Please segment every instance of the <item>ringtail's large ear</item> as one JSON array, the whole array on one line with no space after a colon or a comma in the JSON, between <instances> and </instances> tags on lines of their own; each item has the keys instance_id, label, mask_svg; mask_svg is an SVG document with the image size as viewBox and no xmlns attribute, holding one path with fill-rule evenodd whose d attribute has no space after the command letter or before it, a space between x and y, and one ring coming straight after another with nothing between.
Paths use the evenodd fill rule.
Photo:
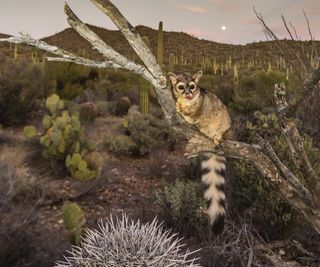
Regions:
<instances>
[{"instance_id":1,"label":"ringtail's large ear","mask_svg":"<svg viewBox=\"0 0 320 267\"><path fill-rule=\"evenodd\" d=\"M202 71L198 71L197 73L193 75L193 81L196 83L198 83L203 74L203 72Z\"/></svg>"},{"instance_id":2,"label":"ringtail's large ear","mask_svg":"<svg viewBox=\"0 0 320 267\"><path fill-rule=\"evenodd\" d=\"M167 76L170 80L173 87L174 86L177 84L177 78L176 74L175 74L171 72L169 72L168 74L167 72Z\"/></svg>"}]
</instances>

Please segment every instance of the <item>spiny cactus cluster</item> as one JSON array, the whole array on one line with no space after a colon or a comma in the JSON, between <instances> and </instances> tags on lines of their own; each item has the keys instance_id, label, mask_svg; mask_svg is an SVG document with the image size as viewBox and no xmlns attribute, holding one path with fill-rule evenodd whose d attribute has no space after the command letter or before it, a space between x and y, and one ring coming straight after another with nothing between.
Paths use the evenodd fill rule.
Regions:
<instances>
[{"instance_id":1,"label":"spiny cactus cluster","mask_svg":"<svg viewBox=\"0 0 320 267\"><path fill-rule=\"evenodd\" d=\"M58 160L65 161L65 164L69 172L74 178L81 179L91 179L97 176L97 172L94 170L90 170L87 163L83 157L84 152L81 147L81 140L82 130L78 112L70 115L68 111L64 110L64 102L60 99L58 95L54 94L46 99L46 107L49 111L50 115L45 115L42 121L44 129L44 133L40 138L40 142L44 148L43 155L46 158L53 158Z\"/></svg>"},{"instance_id":2,"label":"spiny cactus cluster","mask_svg":"<svg viewBox=\"0 0 320 267\"><path fill-rule=\"evenodd\" d=\"M80 153L75 153L72 155L67 155L65 163L66 166L72 176L72 177L76 178L80 180L88 179L92 179L96 177L97 173L95 170L91 170L88 168L88 164L86 160L84 159Z\"/></svg>"},{"instance_id":3,"label":"spiny cactus cluster","mask_svg":"<svg viewBox=\"0 0 320 267\"><path fill-rule=\"evenodd\" d=\"M151 223L142 224L139 220L135 222L131 220L124 214L121 219L118 218L115 220L111 217L104 222L100 221L98 230L86 230L86 237L83 239L80 247L73 247L70 255L66 257L64 262L61 261L56 263L55 267L73 267L98 266L102 267L135 266L146 266L150 267L163 266L194 267L201 266L195 263L196 259L186 259L195 252L181 252L182 248L181 239L177 239L175 235L170 235L170 231L165 231L155 218Z\"/></svg>"},{"instance_id":4,"label":"spiny cactus cluster","mask_svg":"<svg viewBox=\"0 0 320 267\"><path fill-rule=\"evenodd\" d=\"M50 115L45 115L42 121L45 133L40 139L40 143L44 146L43 156L46 158L53 157L60 159L65 157L69 152L72 145L75 152L79 152L80 148L79 142L74 142L74 140L78 140L81 132L81 126L78 114L74 114L70 115L68 111L61 111L64 107L64 102L58 98L60 97L54 94L46 100L46 106L50 113Z\"/></svg>"}]
</instances>

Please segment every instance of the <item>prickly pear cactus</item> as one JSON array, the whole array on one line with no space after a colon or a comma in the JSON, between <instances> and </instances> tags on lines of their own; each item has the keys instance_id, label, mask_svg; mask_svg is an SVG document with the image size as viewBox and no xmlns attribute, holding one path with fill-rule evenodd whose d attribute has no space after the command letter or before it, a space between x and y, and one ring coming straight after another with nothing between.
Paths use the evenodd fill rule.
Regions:
<instances>
[{"instance_id":1,"label":"prickly pear cactus","mask_svg":"<svg viewBox=\"0 0 320 267\"><path fill-rule=\"evenodd\" d=\"M70 172L72 176L80 180L84 180L91 179L95 178L97 175L97 171L88 169L88 162L78 153L74 153L73 155L68 155L66 158L65 164L67 168Z\"/></svg>"},{"instance_id":2,"label":"prickly pear cactus","mask_svg":"<svg viewBox=\"0 0 320 267\"><path fill-rule=\"evenodd\" d=\"M81 236L83 232L84 226L84 218L83 213L80 207L80 206L75 203L73 203L68 201L63 204L62 211L62 215L65 226L68 231L70 236L70 240L73 245L79 245L81 240Z\"/></svg>"},{"instance_id":3,"label":"prickly pear cactus","mask_svg":"<svg viewBox=\"0 0 320 267\"><path fill-rule=\"evenodd\" d=\"M44 134L40 138L40 142L43 147L43 156L46 158L53 158L57 160L65 162L65 165L70 174L75 178L83 180L95 178L98 173L94 170L90 170L87 163L84 158L85 151L81 148L82 134L82 129L80 119L78 113L69 114L69 112L64 110L64 102L60 99L58 95L54 94L46 99L46 107L50 113L44 116L42 122L44 130ZM74 160L77 160L80 156L80 164L73 164Z\"/></svg>"}]
</instances>

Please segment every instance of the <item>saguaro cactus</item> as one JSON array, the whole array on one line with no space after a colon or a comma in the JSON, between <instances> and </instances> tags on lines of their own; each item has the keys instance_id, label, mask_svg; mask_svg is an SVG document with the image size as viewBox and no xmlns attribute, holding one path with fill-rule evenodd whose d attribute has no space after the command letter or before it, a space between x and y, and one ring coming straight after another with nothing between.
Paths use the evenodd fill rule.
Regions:
<instances>
[{"instance_id":1,"label":"saguaro cactus","mask_svg":"<svg viewBox=\"0 0 320 267\"><path fill-rule=\"evenodd\" d=\"M160 65L164 64L163 63L163 23L161 20L159 23L158 35L157 50L157 59Z\"/></svg>"},{"instance_id":2,"label":"saguaro cactus","mask_svg":"<svg viewBox=\"0 0 320 267\"><path fill-rule=\"evenodd\" d=\"M238 68L237 64L234 64L234 84L236 87L239 83L239 75Z\"/></svg>"},{"instance_id":3,"label":"saguaro cactus","mask_svg":"<svg viewBox=\"0 0 320 267\"><path fill-rule=\"evenodd\" d=\"M149 92L150 84L144 79L140 77L139 78L139 91L140 105L140 109L141 113L146 114L148 113L149 107Z\"/></svg>"},{"instance_id":4,"label":"saguaro cactus","mask_svg":"<svg viewBox=\"0 0 320 267\"><path fill-rule=\"evenodd\" d=\"M18 44L15 44L14 51L14 60L17 60L18 56Z\"/></svg>"},{"instance_id":5,"label":"saguaro cactus","mask_svg":"<svg viewBox=\"0 0 320 267\"><path fill-rule=\"evenodd\" d=\"M173 72L174 71L175 59L175 55L172 53L170 53L169 58L169 68L168 68L170 72Z\"/></svg>"}]
</instances>

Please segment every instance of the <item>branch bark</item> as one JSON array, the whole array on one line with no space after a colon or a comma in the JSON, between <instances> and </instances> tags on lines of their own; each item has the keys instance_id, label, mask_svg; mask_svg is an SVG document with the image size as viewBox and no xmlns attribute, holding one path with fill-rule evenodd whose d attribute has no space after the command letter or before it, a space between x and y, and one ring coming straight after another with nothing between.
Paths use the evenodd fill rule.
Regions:
<instances>
[{"instance_id":1,"label":"branch bark","mask_svg":"<svg viewBox=\"0 0 320 267\"><path fill-rule=\"evenodd\" d=\"M301 138L293 120L286 118L286 112L289 107L285 97L285 90L277 85L275 89L275 96L279 118L283 125L282 130L290 147L294 162L304 175L308 176L306 180L306 187L280 160L268 142L258 137L259 144L249 144L233 141L225 141L217 148L211 140L196 129L186 123L176 111L173 97L164 73L153 54L133 27L113 4L108 0L90 0L114 22L144 63L145 67L132 62L115 51L93 32L75 15L67 4L65 9L70 25L95 48L105 56L109 61L103 62L97 62L79 57L71 53L32 38L28 34L23 34L19 37L11 37L0 40L16 43L24 43L41 49L59 56L58 58L48 58L52 60L74 62L78 64L91 64L90 66L103 67L101 66L126 69L144 77L154 86L159 102L167 120L176 131L191 141L189 145L198 145L204 151L219 149L223 151L227 157L244 160L255 166L272 188L280 194L285 201L306 218L309 223L314 226L315 230L320 234L320 203L315 194L319 186L319 178L314 172L305 152ZM320 78L320 70L314 73L302 86L308 89L313 88ZM274 34L265 24L262 17L256 13L267 34L272 39L278 40ZM292 51L288 50L293 58ZM311 183L316 180L316 184Z\"/></svg>"}]
</instances>

